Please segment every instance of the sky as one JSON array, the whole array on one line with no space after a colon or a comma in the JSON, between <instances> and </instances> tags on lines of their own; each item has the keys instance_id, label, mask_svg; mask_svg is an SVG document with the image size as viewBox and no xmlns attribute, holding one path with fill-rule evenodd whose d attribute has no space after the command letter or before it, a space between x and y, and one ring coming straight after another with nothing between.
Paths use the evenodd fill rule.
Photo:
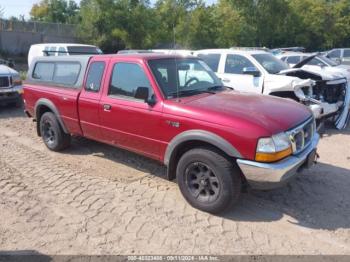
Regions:
<instances>
[{"instance_id":1,"label":"sky","mask_svg":"<svg viewBox=\"0 0 350 262\"><path fill-rule=\"evenodd\" d=\"M3 10L4 15L4 19L13 16L18 17L21 15L25 15L25 18L29 18L29 13L33 4L36 3L40 2L40 0L0 0L0 6ZM206 4L211 4L217 1L218 0L205 0ZM79 4L80 0L74 0ZM151 2L155 1L156 0L151 0Z\"/></svg>"}]
</instances>

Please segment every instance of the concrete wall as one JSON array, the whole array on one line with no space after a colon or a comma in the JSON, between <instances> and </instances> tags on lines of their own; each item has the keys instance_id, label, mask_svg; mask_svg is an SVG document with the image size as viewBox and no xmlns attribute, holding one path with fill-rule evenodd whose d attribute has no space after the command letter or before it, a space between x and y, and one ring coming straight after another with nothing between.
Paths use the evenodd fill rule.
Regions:
<instances>
[{"instance_id":1,"label":"concrete wall","mask_svg":"<svg viewBox=\"0 0 350 262\"><path fill-rule=\"evenodd\" d=\"M30 46L33 44L42 43L73 43L77 42L77 39L73 37L66 37L62 36L48 35L36 32L29 32L7 31L0 31L0 51L5 52L11 55L18 55L27 54Z\"/></svg>"}]
</instances>

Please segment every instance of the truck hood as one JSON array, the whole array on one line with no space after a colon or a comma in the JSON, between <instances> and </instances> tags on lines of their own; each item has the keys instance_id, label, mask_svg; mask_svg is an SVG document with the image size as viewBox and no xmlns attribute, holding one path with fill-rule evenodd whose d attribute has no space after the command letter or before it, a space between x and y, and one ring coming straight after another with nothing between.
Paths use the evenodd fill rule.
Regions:
<instances>
[{"instance_id":1,"label":"truck hood","mask_svg":"<svg viewBox=\"0 0 350 262\"><path fill-rule=\"evenodd\" d=\"M275 92L284 91L294 91L296 86L297 87L309 87L313 86L314 82L313 80L309 79L301 79L297 77L293 76L280 75L274 74L269 74L265 76L264 81L264 94L270 94Z\"/></svg>"},{"instance_id":2,"label":"truck hood","mask_svg":"<svg viewBox=\"0 0 350 262\"><path fill-rule=\"evenodd\" d=\"M320 70L322 74L326 73L330 74L337 79L343 77L348 79L349 81L350 77L350 68L348 69L336 66L332 67L331 66L328 66L324 67L314 67Z\"/></svg>"},{"instance_id":3,"label":"truck hood","mask_svg":"<svg viewBox=\"0 0 350 262\"><path fill-rule=\"evenodd\" d=\"M244 128L249 128L260 129L264 135L272 135L293 128L307 119L312 115L308 108L292 100L270 96L260 95L254 95L250 93L233 91L226 91L214 94L204 94L193 97L184 98L180 101L182 110L177 110L177 112L185 111L186 113L199 120L227 126L234 128L243 132Z\"/></svg>"},{"instance_id":4,"label":"truck hood","mask_svg":"<svg viewBox=\"0 0 350 262\"><path fill-rule=\"evenodd\" d=\"M19 75L19 73L15 70L5 65L0 65L0 75Z\"/></svg>"}]
</instances>

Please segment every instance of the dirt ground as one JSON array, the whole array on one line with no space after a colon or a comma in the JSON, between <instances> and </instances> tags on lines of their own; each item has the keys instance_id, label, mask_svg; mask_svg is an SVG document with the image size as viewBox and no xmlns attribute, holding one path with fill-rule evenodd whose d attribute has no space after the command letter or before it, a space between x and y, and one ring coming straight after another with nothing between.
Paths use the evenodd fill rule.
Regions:
<instances>
[{"instance_id":1,"label":"dirt ground","mask_svg":"<svg viewBox=\"0 0 350 262\"><path fill-rule=\"evenodd\" d=\"M216 216L201 212L189 206L182 197L175 182L165 180L165 168L155 162L134 154L99 143L82 139L74 139L72 147L62 153L49 152L36 134L33 122L24 116L21 109L1 107L0 112L0 251L30 250L46 254L221 254L350 254L350 128L344 131L330 129L319 144L320 161L313 169L304 172L286 187L271 191L256 191L243 194L237 207L220 216Z\"/></svg>"}]
</instances>

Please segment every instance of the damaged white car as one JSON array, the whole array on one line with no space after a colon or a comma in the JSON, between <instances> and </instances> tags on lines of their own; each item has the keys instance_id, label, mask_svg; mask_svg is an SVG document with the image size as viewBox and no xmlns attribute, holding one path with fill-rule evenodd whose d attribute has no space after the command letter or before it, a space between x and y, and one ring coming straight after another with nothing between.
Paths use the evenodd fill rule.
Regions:
<instances>
[{"instance_id":1,"label":"damaged white car","mask_svg":"<svg viewBox=\"0 0 350 262\"><path fill-rule=\"evenodd\" d=\"M350 88L349 84L350 78L350 66L344 65L337 65L327 58L322 56L317 53L313 54L287 52L276 56L287 63L294 68L288 71L286 75L295 75L301 78L309 77L315 80L315 86L310 90L299 90L298 94L301 100L306 95L306 100L313 101L312 108L313 106L315 112L323 111L325 115L335 114L335 126L340 129L344 128L349 120L350 94Z\"/></svg>"},{"instance_id":2,"label":"damaged white car","mask_svg":"<svg viewBox=\"0 0 350 262\"><path fill-rule=\"evenodd\" d=\"M197 51L194 54L203 59L221 79L225 85L240 91L244 91L276 96L293 99L310 107L319 123L324 119L333 117L337 128L344 128L348 115L342 118L341 124L339 121L343 111L346 112L346 97L350 98L348 92L346 78L335 74L318 74L304 69L296 68L290 68L288 64L280 60L268 52L255 50L214 49Z\"/></svg>"}]
</instances>

